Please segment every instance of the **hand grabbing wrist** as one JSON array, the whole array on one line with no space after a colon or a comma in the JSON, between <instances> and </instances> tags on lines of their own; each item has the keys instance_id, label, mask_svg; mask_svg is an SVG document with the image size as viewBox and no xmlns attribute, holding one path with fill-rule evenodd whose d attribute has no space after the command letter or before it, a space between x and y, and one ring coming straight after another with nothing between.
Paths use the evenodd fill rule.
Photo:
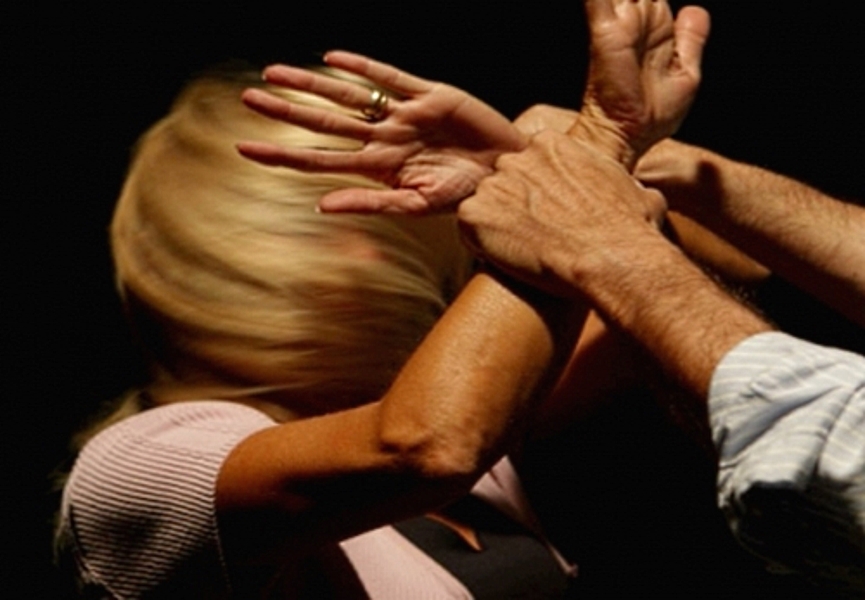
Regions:
<instances>
[{"instance_id":1,"label":"hand grabbing wrist","mask_svg":"<svg viewBox=\"0 0 865 600\"><path fill-rule=\"evenodd\" d=\"M627 134L622 131L619 124L612 120L605 117L601 111L595 107L584 106L578 117L568 132L569 136L592 147L599 153L624 166L628 172L632 172L639 157L642 153L639 149L633 147Z\"/></svg>"}]
</instances>

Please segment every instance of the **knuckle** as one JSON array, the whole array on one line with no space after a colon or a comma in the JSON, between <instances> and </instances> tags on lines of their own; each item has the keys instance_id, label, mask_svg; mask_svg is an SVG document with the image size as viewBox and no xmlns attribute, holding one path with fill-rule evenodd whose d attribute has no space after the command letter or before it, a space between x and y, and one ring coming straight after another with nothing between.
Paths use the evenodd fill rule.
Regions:
<instances>
[{"instance_id":1,"label":"knuckle","mask_svg":"<svg viewBox=\"0 0 865 600\"><path fill-rule=\"evenodd\" d=\"M542 119L550 115L555 113L555 109L551 105L543 103L539 103L534 105L527 109L526 114L535 118Z\"/></svg>"}]
</instances>

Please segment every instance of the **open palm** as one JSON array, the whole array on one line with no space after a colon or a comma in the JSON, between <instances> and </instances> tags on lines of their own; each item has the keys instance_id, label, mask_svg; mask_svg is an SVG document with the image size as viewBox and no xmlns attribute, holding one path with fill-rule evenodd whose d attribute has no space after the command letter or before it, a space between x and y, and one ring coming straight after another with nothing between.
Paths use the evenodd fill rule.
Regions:
<instances>
[{"instance_id":1,"label":"open palm","mask_svg":"<svg viewBox=\"0 0 865 600\"><path fill-rule=\"evenodd\" d=\"M357 82L283 65L268 67L264 74L267 83L314 94L327 99L346 109L341 111L301 104L261 89L248 89L242 97L248 106L267 116L323 133L338 135L363 142L362 148L353 151L294 148L259 142L242 142L237 147L242 154L259 162L318 172L353 172L387 184L390 189L349 188L333 192L320 199L320 209L327 211L430 213L453 209L458 202L472 193L481 179L492 171L495 160L501 153L521 150L526 145L526 138L502 115L476 98L452 86L419 78L388 65L349 52L330 52L324 57L328 65L362 77L387 92L388 98L378 119L363 119L363 112L371 103L371 88Z\"/></svg>"}]
</instances>

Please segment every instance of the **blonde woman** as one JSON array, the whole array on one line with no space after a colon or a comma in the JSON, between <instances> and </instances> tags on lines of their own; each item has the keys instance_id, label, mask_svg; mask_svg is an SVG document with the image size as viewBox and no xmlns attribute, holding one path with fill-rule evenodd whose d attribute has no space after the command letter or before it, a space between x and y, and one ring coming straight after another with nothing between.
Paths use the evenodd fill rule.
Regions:
<instances>
[{"instance_id":1,"label":"blonde woman","mask_svg":"<svg viewBox=\"0 0 865 600\"><path fill-rule=\"evenodd\" d=\"M344 188L388 192L368 179L264 167L236 155L235 140L264 140L270 148L359 150L351 130L314 134L292 124L277 124L246 109L238 98L253 79L217 77L196 80L140 142L115 212L111 233L119 289L151 366L152 382L129 402L133 414L101 430L84 446L64 490L59 539L87 591L95 597L488 597L541 592L554 597L568 593L571 568L543 538L506 456L515 447L575 343L587 309L516 284L498 274L479 273L468 279L470 259L460 245L452 216L413 221L398 217L328 215L314 210L321 198ZM413 172L445 196L467 193L500 153L524 146L524 135L494 111L461 91L428 83L381 64L350 56L340 67L369 77L374 83L415 82L414 107L442 101L454 104L453 119L438 129L442 153L472 166L473 178L454 188L447 162L420 160ZM665 2L588 2L590 22L610 24L631 48L634 74L672 56L673 21ZM315 97L365 90L367 100L381 97L356 83L316 76L306 94L270 88L268 94L315 120L327 105L349 128L370 126L350 98L338 107ZM503 552L494 569L434 559L422 539L450 532L471 547L479 547L477 522L487 523L520 552ZM640 131L666 130L683 115L696 88L699 52L686 56L691 77L667 111L640 124ZM586 137L633 156L645 142L632 131L609 134L615 111L584 124ZM621 85L603 67L595 73L591 95ZM595 65L616 49L608 43L595 48ZM408 521L429 512L436 530ZM463 498L472 499L468 511L447 508ZM663 81L671 74L654 68L645 76ZM369 117L377 117L383 101L375 100ZM657 204L657 196L645 193L647 208Z\"/></svg>"}]
</instances>

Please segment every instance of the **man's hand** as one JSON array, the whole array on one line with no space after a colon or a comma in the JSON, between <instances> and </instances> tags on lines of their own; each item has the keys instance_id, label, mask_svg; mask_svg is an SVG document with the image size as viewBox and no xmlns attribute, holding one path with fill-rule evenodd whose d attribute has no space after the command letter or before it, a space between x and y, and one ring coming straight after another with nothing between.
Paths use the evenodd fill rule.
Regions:
<instances>
[{"instance_id":1,"label":"man's hand","mask_svg":"<svg viewBox=\"0 0 865 600\"><path fill-rule=\"evenodd\" d=\"M690 6L682 9L674 20L667 0L585 0L591 40L591 60L581 116L572 130L572 134L601 148L604 152L632 169L637 159L654 143L674 133L687 113L699 86L702 54L710 29L709 14L701 8Z\"/></svg>"},{"instance_id":2,"label":"man's hand","mask_svg":"<svg viewBox=\"0 0 865 600\"><path fill-rule=\"evenodd\" d=\"M656 226L667 208L661 194L641 188L621 165L563 134L547 131L535 136L527 149L518 154L509 154L498 159L496 174L484 180L475 195L462 203L458 213L468 241L482 254L513 275L556 294L572 296L579 295L581 286L589 279L604 275L606 261L617 261L617 249L631 248L637 238L668 245Z\"/></svg>"}]
</instances>

